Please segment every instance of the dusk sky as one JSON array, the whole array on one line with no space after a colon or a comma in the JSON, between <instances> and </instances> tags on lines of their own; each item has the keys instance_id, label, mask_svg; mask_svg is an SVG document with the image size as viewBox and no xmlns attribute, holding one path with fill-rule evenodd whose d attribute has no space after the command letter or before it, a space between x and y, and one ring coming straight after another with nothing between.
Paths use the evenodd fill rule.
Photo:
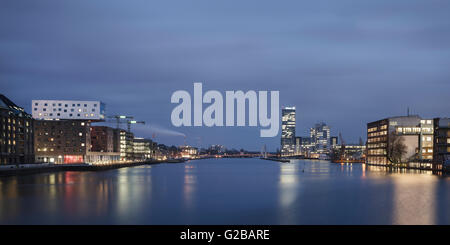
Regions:
<instances>
[{"instance_id":1,"label":"dusk sky","mask_svg":"<svg viewBox=\"0 0 450 245\"><path fill-rule=\"evenodd\" d=\"M104 0L74 1L48 0L32 1L1 0L0 8L0 92L31 113L31 99L101 100L106 103L108 115L125 114L147 122L145 126L135 126L136 136L149 137L156 131L156 141L167 144L183 144L185 133L187 144L204 147L213 144L222 144L229 148L260 150L265 143L272 152L279 147L281 137L259 138L259 127L186 127L176 128L171 125L170 116L175 105L170 103L171 94L177 90L188 90L192 95L194 82L203 82L203 90L244 90L280 90L280 105L297 106L297 136L309 135L309 128L317 122L324 121L331 127L332 135L342 134L347 142L358 142L359 137L366 138L366 123L391 116L405 115L409 106L412 113L428 118L449 116L450 66L450 1L423 0L373 1L268 1L262 0L244 1L196 1L120 1Z\"/></svg>"}]
</instances>

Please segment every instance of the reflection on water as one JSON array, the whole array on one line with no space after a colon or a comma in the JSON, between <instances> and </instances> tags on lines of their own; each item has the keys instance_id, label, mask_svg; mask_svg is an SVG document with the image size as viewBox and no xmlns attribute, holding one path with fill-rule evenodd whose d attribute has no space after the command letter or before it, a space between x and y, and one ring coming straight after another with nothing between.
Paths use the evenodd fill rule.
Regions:
<instances>
[{"instance_id":1,"label":"reflection on water","mask_svg":"<svg viewBox=\"0 0 450 245\"><path fill-rule=\"evenodd\" d=\"M295 160L291 163L282 163L253 159L210 159L187 162L183 164L165 164L128 168L99 172L62 172L0 178L0 224L450 224L450 213L446 210L450 204L450 181L448 177L437 176L425 171L393 170L361 164L335 164L324 161Z\"/></svg>"},{"instance_id":2,"label":"reflection on water","mask_svg":"<svg viewBox=\"0 0 450 245\"><path fill-rule=\"evenodd\" d=\"M421 178L417 178L413 175L404 175L396 174L392 177L394 185L394 197L393 224L435 224L438 213L436 209L435 201L436 199L436 186L438 179L433 176L427 175L421 176Z\"/></svg>"},{"instance_id":3,"label":"reflection on water","mask_svg":"<svg viewBox=\"0 0 450 245\"><path fill-rule=\"evenodd\" d=\"M190 163L192 162L189 162L189 163L185 165L183 190L184 194L184 201L187 209L192 209L194 204L194 198L195 194L194 193L196 186L197 182L197 178L195 170L195 166Z\"/></svg>"},{"instance_id":4,"label":"reflection on water","mask_svg":"<svg viewBox=\"0 0 450 245\"><path fill-rule=\"evenodd\" d=\"M280 206L279 210L282 212L280 216L281 220L282 220L290 224L296 221L289 219L293 216L289 212L285 212L294 202L298 196L300 186L298 181L299 175L299 170L302 171L299 164L280 163L280 169L279 192L279 198Z\"/></svg>"}]
</instances>

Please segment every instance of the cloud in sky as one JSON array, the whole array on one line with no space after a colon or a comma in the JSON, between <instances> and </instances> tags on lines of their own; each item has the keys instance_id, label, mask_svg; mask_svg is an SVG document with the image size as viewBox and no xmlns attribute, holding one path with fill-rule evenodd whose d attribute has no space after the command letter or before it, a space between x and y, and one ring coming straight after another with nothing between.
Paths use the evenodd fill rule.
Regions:
<instances>
[{"instance_id":1,"label":"cloud in sky","mask_svg":"<svg viewBox=\"0 0 450 245\"><path fill-rule=\"evenodd\" d=\"M424 117L448 116L450 64L450 2L433 0L369 1L255 1L180 1L113 1L109 0L69 1L48 0L19 2L12 0L3 0L0 9L0 80L2 92L18 104L30 110L31 99L98 99L107 103L107 110L109 114L126 113L134 115L136 119L186 134L189 139L201 138L202 145L218 143L237 148L259 149L264 143L272 150L279 146L279 137L267 140L259 138L259 128L175 128L170 125L170 114L174 105L170 103L171 93L179 89L191 91L193 82L203 82L204 90L280 90L280 105L295 105L297 109L297 135L307 135L309 126L323 120L331 126L333 136L341 132L347 140L357 142L360 136L365 137L366 122L394 115L405 114L408 106ZM162 141L169 144L179 142L178 136L172 137L168 135Z\"/></svg>"}]
</instances>

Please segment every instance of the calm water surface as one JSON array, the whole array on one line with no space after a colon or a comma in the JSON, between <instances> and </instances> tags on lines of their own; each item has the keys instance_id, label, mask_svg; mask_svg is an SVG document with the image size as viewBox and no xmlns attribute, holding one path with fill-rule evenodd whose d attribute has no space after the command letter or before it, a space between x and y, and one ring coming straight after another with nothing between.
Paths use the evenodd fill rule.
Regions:
<instances>
[{"instance_id":1,"label":"calm water surface","mask_svg":"<svg viewBox=\"0 0 450 245\"><path fill-rule=\"evenodd\" d=\"M165 164L128 168L99 172L64 172L0 178L0 224L450 224L450 178L433 175L427 172L407 171L390 173L382 169L369 167L359 164L335 164L327 162L297 160L293 163L281 163L256 159L209 159L192 161L182 164Z\"/></svg>"}]
</instances>

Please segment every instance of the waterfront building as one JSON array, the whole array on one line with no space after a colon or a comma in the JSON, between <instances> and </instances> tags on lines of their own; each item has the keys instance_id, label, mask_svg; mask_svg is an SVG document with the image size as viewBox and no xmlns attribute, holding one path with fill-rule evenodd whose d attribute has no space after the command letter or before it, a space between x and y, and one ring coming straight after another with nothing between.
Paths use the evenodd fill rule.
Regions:
<instances>
[{"instance_id":1,"label":"waterfront building","mask_svg":"<svg viewBox=\"0 0 450 245\"><path fill-rule=\"evenodd\" d=\"M179 149L180 152L182 157L187 158L195 158L198 154L198 148L186 145L182 146L180 146Z\"/></svg>"},{"instance_id":2,"label":"waterfront building","mask_svg":"<svg viewBox=\"0 0 450 245\"><path fill-rule=\"evenodd\" d=\"M433 158L433 120L429 119L423 119L417 115L407 115L409 116L392 117L373 122L367 123L367 154L366 163L374 165L392 165L416 167L431 167L431 161ZM396 145L403 145L402 150L404 152L396 157L390 152L394 152ZM398 158L396 161L394 158Z\"/></svg>"},{"instance_id":3,"label":"waterfront building","mask_svg":"<svg viewBox=\"0 0 450 245\"><path fill-rule=\"evenodd\" d=\"M104 126L91 126L91 151L96 152L120 152L119 150L115 151L114 150L114 129L110 127Z\"/></svg>"},{"instance_id":4,"label":"waterfront building","mask_svg":"<svg viewBox=\"0 0 450 245\"><path fill-rule=\"evenodd\" d=\"M281 139L281 155L284 156L291 156L295 155L295 142L296 114L296 108L294 107L283 107L282 110L282 123L281 128L282 126Z\"/></svg>"},{"instance_id":5,"label":"waterfront building","mask_svg":"<svg viewBox=\"0 0 450 245\"><path fill-rule=\"evenodd\" d=\"M154 153L156 144L151 140L149 139L139 138L135 137L133 140L133 156L135 160L146 160L151 159L154 157Z\"/></svg>"},{"instance_id":6,"label":"waterfront building","mask_svg":"<svg viewBox=\"0 0 450 245\"><path fill-rule=\"evenodd\" d=\"M443 164L450 161L450 118L434 118L434 128L433 151L433 160L436 169L442 169Z\"/></svg>"},{"instance_id":7,"label":"waterfront building","mask_svg":"<svg viewBox=\"0 0 450 245\"><path fill-rule=\"evenodd\" d=\"M223 154L226 152L226 147L222 145L211 145L208 149L208 151L207 149L208 154L212 155Z\"/></svg>"},{"instance_id":8,"label":"waterfront building","mask_svg":"<svg viewBox=\"0 0 450 245\"><path fill-rule=\"evenodd\" d=\"M0 165L13 164L25 164L34 163L34 140L33 127L34 121L31 115L25 112L23 108L18 106L5 96L0 93Z\"/></svg>"},{"instance_id":9,"label":"waterfront building","mask_svg":"<svg viewBox=\"0 0 450 245\"><path fill-rule=\"evenodd\" d=\"M120 161L120 154L113 151L111 135L109 137L106 133L103 137L101 132L109 132L107 128L98 127L91 131L91 124L89 121L77 120L36 120L34 134L35 142L36 162L45 163L63 164L86 163L99 164L114 163ZM95 146L93 149L92 142L94 142ZM90 134L94 131L94 137Z\"/></svg>"},{"instance_id":10,"label":"waterfront building","mask_svg":"<svg viewBox=\"0 0 450 245\"><path fill-rule=\"evenodd\" d=\"M302 155L306 157L310 158L312 157L311 153L312 154L314 149L314 145L310 137L297 137L300 138L300 150Z\"/></svg>"},{"instance_id":11,"label":"waterfront building","mask_svg":"<svg viewBox=\"0 0 450 245\"><path fill-rule=\"evenodd\" d=\"M315 153L320 154L328 154L329 152L330 140L330 128L323 122L319 123L316 123L314 127L310 129L310 135L312 142L314 145L314 149Z\"/></svg>"},{"instance_id":12,"label":"waterfront building","mask_svg":"<svg viewBox=\"0 0 450 245\"><path fill-rule=\"evenodd\" d=\"M90 123L85 121L75 120L36 120L34 133L35 145L36 162L54 163L58 164L69 163L85 163L87 160L87 155L90 149Z\"/></svg>"},{"instance_id":13,"label":"waterfront building","mask_svg":"<svg viewBox=\"0 0 450 245\"><path fill-rule=\"evenodd\" d=\"M46 120L65 119L71 120L75 119L80 120L100 120L100 121L105 119L105 106L103 102L97 101L89 101L67 100L32 100L32 115L34 119L42 120Z\"/></svg>"},{"instance_id":14,"label":"waterfront building","mask_svg":"<svg viewBox=\"0 0 450 245\"><path fill-rule=\"evenodd\" d=\"M131 132L126 131L121 129L118 129L120 150L120 156L121 160L124 160L129 161L134 159L134 134Z\"/></svg>"},{"instance_id":15,"label":"waterfront building","mask_svg":"<svg viewBox=\"0 0 450 245\"><path fill-rule=\"evenodd\" d=\"M333 160L364 160L365 157L366 147L365 145L353 144L346 144L343 151L340 149L342 149L342 145L337 145L333 147L333 152L334 156Z\"/></svg>"}]
</instances>

